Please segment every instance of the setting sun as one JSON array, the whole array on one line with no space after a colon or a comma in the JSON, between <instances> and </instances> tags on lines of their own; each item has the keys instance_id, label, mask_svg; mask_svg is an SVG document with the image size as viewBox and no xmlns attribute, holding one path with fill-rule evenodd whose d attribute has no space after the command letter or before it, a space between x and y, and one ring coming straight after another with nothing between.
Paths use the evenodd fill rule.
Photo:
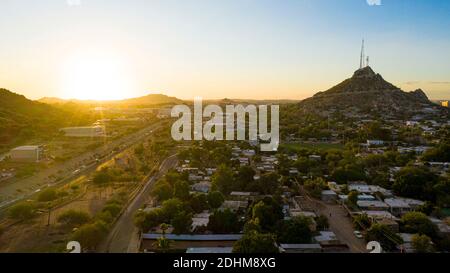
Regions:
<instances>
[{"instance_id":1,"label":"setting sun","mask_svg":"<svg viewBox=\"0 0 450 273\"><path fill-rule=\"evenodd\" d=\"M119 57L111 53L97 52L83 52L70 56L64 64L62 71L62 93L65 98L88 100L114 100L126 98L129 94L133 92L134 86L131 74L126 63Z\"/></svg>"}]
</instances>

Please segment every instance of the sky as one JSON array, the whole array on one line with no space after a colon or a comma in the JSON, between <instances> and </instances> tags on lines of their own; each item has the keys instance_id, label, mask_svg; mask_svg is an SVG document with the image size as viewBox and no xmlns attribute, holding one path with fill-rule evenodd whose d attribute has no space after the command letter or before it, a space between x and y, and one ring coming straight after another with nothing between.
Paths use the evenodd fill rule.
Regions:
<instances>
[{"instance_id":1,"label":"sky","mask_svg":"<svg viewBox=\"0 0 450 273\"><path fill-rule=\"evenodd\" d=\"M53 97L87 99L118 99L160 93L185 99L200 97L211 99L225 98L258 99L302 99L329 88L352 75L359 66L361 39L366 39L366 54L370 56L370 66L387 80L407 91L421 88L433 99L450 99L450 1L444 0L133 0L0 0L0 86L30 98Z\"/></svg>"}]
</instances>

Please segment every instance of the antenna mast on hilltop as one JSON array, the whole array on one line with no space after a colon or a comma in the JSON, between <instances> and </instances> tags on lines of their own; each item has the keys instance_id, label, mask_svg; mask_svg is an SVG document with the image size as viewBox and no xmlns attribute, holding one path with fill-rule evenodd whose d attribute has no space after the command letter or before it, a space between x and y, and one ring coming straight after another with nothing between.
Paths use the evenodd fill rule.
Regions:
<instances>
[{"instance_id":1,"label":"antenna mast on hilltop","mask_svg":"<svg viewBox=\"0 0 450 273\"><path fill-rule=\"evenodd\" d=\"M365 62L364 43L364 38L362 41L361 53L360 58L360 68L361 70L364 66L365 68L364 60Z\"/></svg>"}]
</instances>

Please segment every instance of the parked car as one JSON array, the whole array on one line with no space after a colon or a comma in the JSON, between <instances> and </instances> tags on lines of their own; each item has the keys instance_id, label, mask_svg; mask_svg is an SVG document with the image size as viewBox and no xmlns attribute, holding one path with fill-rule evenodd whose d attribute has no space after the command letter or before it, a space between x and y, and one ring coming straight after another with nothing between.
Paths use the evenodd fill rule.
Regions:
<instances>
[{"instance_id":1,"label":"parked car","mask_svg":"<svg viewBox=\"0 0 450 273\"><path fill-rule=\"evenodd\" d=\"M354 234L357 238L362 239L363 237L362 233L359 231L354 231Z\"/></svg>"}]
</instances>

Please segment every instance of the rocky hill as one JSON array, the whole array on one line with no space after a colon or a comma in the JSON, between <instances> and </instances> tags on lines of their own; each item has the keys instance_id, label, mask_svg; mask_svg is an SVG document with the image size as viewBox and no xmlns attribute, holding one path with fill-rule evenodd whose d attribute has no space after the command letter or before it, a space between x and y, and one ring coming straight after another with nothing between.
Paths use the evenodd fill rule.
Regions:
<instances>
[{"instance_id":1,"label":"rocky hill","mask_svg":"<svg viewBox=\"0 0 450 273\"><path fill-rule=\"evenodd\" d=\"M419 89L411 92L406 92L392 84L384 80L380 74L374 72L371 67L367 66L354 72L353 76L326 91L317 93L312 97L304 100L299 103L301 110L308 112L314 112L320 114L325 114L336 111L349 111L363 113L376 113L382 115L388 115L394 117L416 114L424 111L439 112L443 109L430 101L422 90Z\"/></svg>"}]
</instances>

